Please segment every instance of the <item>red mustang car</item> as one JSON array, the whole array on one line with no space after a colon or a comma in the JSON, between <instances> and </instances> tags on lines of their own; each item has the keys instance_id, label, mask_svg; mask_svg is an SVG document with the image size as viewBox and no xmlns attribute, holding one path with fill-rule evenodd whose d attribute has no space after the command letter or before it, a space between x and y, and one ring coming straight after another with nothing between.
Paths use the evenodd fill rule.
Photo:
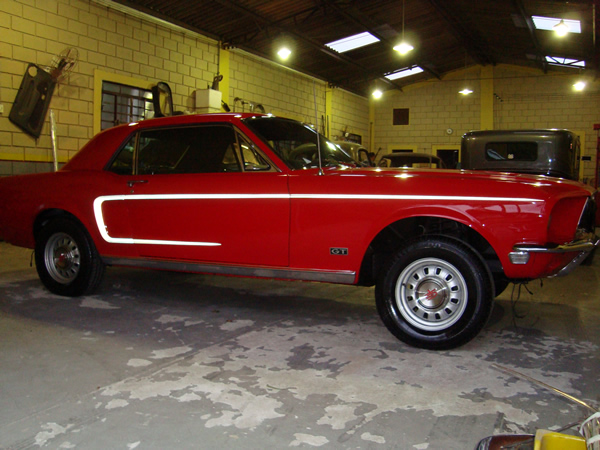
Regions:
<instances>
[{"instance_id":1,"label":"red mustang car","mask_svg":"<svg viewBox=\"0 0 600 450\"><path fill-rule=\"evenodd\" d=\"M376 305L384 323L395 336L411 345L433 349L453 348L470 340L483 328L490 314L494 297L511 282L569 273L594 247L594 203L591 190L575 182L542 177L494 173L361 167L342 150L299 122L275 117L246 114L208 114L159 118L112 128L97 135L57 173L17 176L0 179L0 237L12 244L34 249L37 270L42 283L53 293L69 296L88 294L99 285L106 265L142 267L182 271L376 286Z\"/></svg>"}]
</instances>

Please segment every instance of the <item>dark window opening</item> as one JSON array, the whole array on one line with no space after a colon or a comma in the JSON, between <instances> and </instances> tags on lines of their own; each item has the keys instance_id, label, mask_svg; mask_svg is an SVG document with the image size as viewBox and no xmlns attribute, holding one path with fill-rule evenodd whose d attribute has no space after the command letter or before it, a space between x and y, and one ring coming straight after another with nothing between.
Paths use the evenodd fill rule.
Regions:
<instances>
[{"instance_id":1,"label":"dark window opening","mask_svg":"<svg viewBox=\"0 0 600 450\"><path fill-rule=\"evenodd\" d=\"M393 125L409 125L409 109L407 108L399 108L393 110Z\"/></svg>"},{"instance_id":2,"label":"dark window opening","mask_svg":"<svg viewBox=\"0 0 600 450\"><path fill-rule=\"evenodd\" d=\"M239 156L238 146L233 128L226 125L208 125L206 126L167 128L142 131L134 136L123 146L110 166L109 170L118 174L132 174L137 161L137 174L143 175L209 173L242 172ZM264 168L264 160L256 163L256 167L263 163L257 170Z\"/></svg>"},{"instance_id":3,"label":"dark window opening","mask_svg":"<svg viewBox=\"0 0 600 450\"><path fill-rule=\"evenodd\" d=\"M487 161L536 161L538 148L537 143L531 142L491 142L486 144L486 149L485 153Z\"/></svg>"},{"instance_id":4,"label":"dark window opening","mask_svg":"<svg viewBox=\"0 0 600 450\"><path fill-rule=\"evenodd\" d=\"M437 149L437 155L444 163L447 168L453 169L458 168L459 151L454 149Z\"/></svg>"},{"instance_id":5,"label":"dark window opening","mask_svg":"<svg viewBox=\"0 0 600 450\"><path fill-rule=\"evenodd\" d=\"M152 91L111 82L103 81L102 92L101 129L104 130L120 124L135 122L153 117L154 113L152 99Z\"/></svg>"},{"instance_id":6,"label":"dark window opening","mask_svg":"<svg viewBox=\"0 0 600 450\"><path fill-rule=\"evenodd\" d=\"M241 168L234 149L235 135L232 128L228 126L202 126L200 127L193 127L152 130L141 132L138 143L138 174L145 174L206 173L231 172L240 172Z\"/></svg>"}]
</instances>

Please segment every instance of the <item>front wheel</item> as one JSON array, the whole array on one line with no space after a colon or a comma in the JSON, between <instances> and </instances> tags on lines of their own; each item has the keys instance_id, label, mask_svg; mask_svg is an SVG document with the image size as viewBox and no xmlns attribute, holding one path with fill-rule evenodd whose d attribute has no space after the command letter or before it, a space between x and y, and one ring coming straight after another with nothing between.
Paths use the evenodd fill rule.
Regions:
<instances>
[{"instance_id":1,"label":"front wheel","mask_svg":"<svg viewBox=\"0 0 600 450\"><path fill-rule=\"evenodd\" d=\"M476 336L486 323L491 312L494 294L491 276L486 266L470 248L452 240L434 237L415 240L404 246L389 263L380 276L376 289L376 302L378 311L386 327L400 340L416 347L439 350L454 348L464 344Z\"/></svg>"},{"instance_id":2,"label":"front wheel","mask_svg":"<svg viewBox=\"0 0 600 450\"><path fill-rule=\"evenodd\" d=\"M65 218L57 218L46 224L39 233L36 240L35 254L36 268L41 281L52 293L65 296L78 296L92 292L101 281L104 271L104 265L101 260L91 238L83 228L73 221Z\"/></svg>"}]
</instances>

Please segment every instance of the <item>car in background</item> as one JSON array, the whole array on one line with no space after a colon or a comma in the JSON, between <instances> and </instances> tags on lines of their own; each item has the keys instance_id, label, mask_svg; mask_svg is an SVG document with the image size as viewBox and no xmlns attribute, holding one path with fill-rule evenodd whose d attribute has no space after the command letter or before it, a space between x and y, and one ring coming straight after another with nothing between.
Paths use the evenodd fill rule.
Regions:
<instances>
[{"instance_id":1,"label":"car in background","mask_svg":"<svg viewBox=\"0 0 600 450\"><path fill-rule=\"evenodd\" d=\"M488 130L467 132L462 138L461 145L461 158L460 168L467 170L482 170L542 175L574 180L584 181L580 178L581 145L579 136L571 131L563 129L523 129L521 130ZM600 225L600 211L597 210L596 225ZM600 192L596 192L596 202L600 201ZM592 262L590 257L587 261Z\"/></svg>"},{"instance_id":2,"label":"car in background","mask_svg":"<svg viewBox=\"0 0 600 450\"><path fill-rule=\"evenodd\" d=\"M381 157L377 164L380 167L418 168L427 168L442 169L446 168L444 162L438 157L434 155L426 153L404 152L399 152L395 153L387 154Z\"/></svg>"},{"instance_id":3,"label":"car in background","mask_svg":"<svg viewBox=\"0 0 600 450\"><path fill-rule=\"evenodd\" d=\"M484 170L545 175L573 180L579 180L579 172L581 152L579 137L571 131L562 129L527 129L522 130L495 130L471 131L463 135L461 143L461 168L468 170Z\"/></svg>"},{"instance_id":4,"label":"car in background","mask_svg":"<svg viewBox=\"0 0 600 450\"><path fill-rule=\"evenodd\" d=\"M347 141L332 141L340 147L347 153L356 161L360 163L363 166L373 166L374 163L369 156L368 150L361 144L353 142Z\"/></svg>"},{"instance_id":5,"label":"car in background","mask_svg":"<svg viewBox=\"0 0 600 450\"><path fill-rule=\"evenodd\" d=\"M50 292L68 297L93 293L100 283L107 265L227 275L326 282L375 287L376 306L384 325L399 339L411 345L431 349L448 349L467 343L481 331L490 316L495 296L504 288L507 280L518 282L570 273L596 245L593 223L595 205L591 190L577 182L516 174L363 167L339 147L300 122L266 115L246 113L190 115L157 118L111 128L97 134L58 172L0 178L0 237L12 244L32 249L39 278Z\"/></svg>"}]
</instances>

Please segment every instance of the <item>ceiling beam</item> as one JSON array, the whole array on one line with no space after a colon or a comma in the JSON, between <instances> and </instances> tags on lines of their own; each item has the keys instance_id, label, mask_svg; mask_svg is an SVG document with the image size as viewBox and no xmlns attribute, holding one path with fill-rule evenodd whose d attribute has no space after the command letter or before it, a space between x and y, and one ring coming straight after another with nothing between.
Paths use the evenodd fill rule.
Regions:
<instances>
[{"instance_id":1,"label":"ceiling beam","mask_svg":"<svg viewBox=\"0 0 600 450\"><path fill-rule=\"evenodd\" d=\"M526 12L524 4L522 0L513 0L513 4L519 15L522 21L525 23L536 52L536 60L540 65L544 73L547 73L548 69L548 64L545 59L546 53L543 49L536 36L535 31L535 26L532 19L531 15Z\"/></svg>"},{"instance_id":2,"label":"ceiling beam","mask_svg":"<svg viewBox=\"0 0 600 450\"><path fill-rule=\"evenodd\" d=\"M367 67L340 53L334 51L317 41L309 37L304 34L284 26L281 22L273 22L251 9L241 5L236 0L213 0L224 6L238 13L243 14L252 19L262 24L266 27L274 28L281 32L285 33L301 41L307 45L317 50L322 52L340 62L353 67L365 73L369 71ZM389 80L385 79L385 82L394 88L401 89L400 86ZM326 80L331 84L335 86L340 84L340 80ZM229 45L236 46L236 42L230 42ZM352 90L351 88L342 85L342 87ZM251 48L246 50L252 52Z\"/></svg>"},{"instance_id":3,"label":"ceiling beam","mask_svg":"<svg viewBox=\"0 0 600 450\"><path fill-rule=\"evenodd\" d=\"M134 1L128 0L111 0L113 2L124 6L148 15L160 20L177 26L198 34L200 34L216 41L220 41L219 37L207 31L195 27L184 21L178 20L170 16L168 16L153 9L147 7Z\"/></svg>"},{"instance_id":4,"label":"ceiling beam","mask_svg":"<svg viewBox=\"0 0 600 450\"><path fill-rule=\"evenodd\" d=\"M454 7L452 3L445 0L428 0L436 11L447 23L452 34L456 37L472 60L478 64L483 66L488 65L495 65L496 63L484 38L471 28L466 27L460 19L460 16L454 11Z\"/></svg>"},{"instance_id":5,"label":"ceiling beam","mask_svg":"<svg viewBox=\"0 0 600 450\"><path fill-rule=\"evenodd\" d=\"M280 30L285 27L285 25L281 25L291 20L297 23L298 17L306 16L303 21L313 16L319 8L317 7L310 7L275 21L270 21L263 17L262 27L257 24L257 28L259 31L264 31L268 34L269 28L273 28ZM232 34L228 36L228 40L235 44L245 45L253 40L257 33L253 32L245 31L236 35ZM248 39L247 35L254 35ZM246 11L252 11L248 9L242 8Z\"/></svg>"}]
</instances>

